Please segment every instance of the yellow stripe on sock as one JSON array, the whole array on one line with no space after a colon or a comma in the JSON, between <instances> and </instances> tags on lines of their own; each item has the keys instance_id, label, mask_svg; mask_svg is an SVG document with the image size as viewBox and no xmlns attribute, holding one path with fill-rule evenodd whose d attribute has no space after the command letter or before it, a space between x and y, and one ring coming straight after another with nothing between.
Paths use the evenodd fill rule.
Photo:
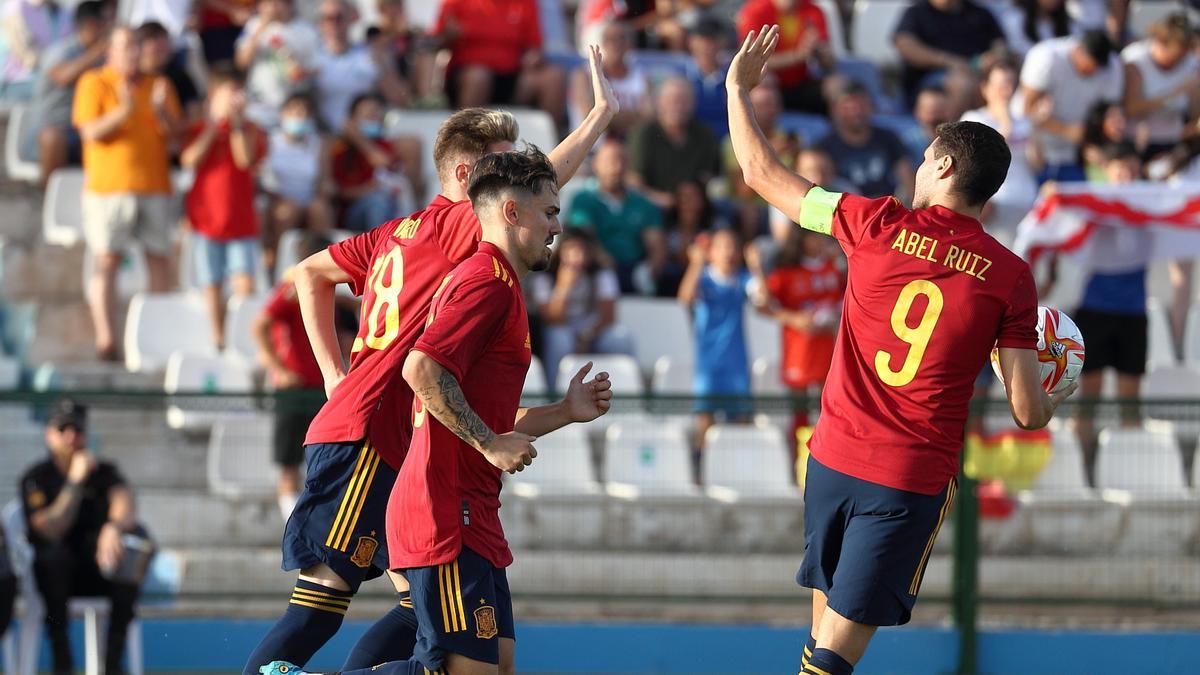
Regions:
<instances>
[{"instance_id":1,"label":"yellow stripe on sock","mask_svg":"<svg viewBox=\"0 0 1200 675\"><path fill-rule=\"evenodd\" d=\"M337 598L323 597L306 593L301 589L295 589L291 597L304 600L348 607L350 603L350 598Z\"/></svg>"},{"instance_id":2,"label":"yellow stripe on sock","mask_svg":"<svg viewBox=\"0 0 1200 675\"><path fill-rule=\"evenodd\" d=\"M335 543L340 537L341 526L346 512L351 502L351 496L357 483L360 472L367 459L369 443L366 443L360 451L358 460L334 521L326 540L325 545L331 548L335 547Z\"/></svg>"},{"instance_id":3,"label":"yellow stripe on sock","mask_svg":"<svg viewBox=\"0 0 1200 675\"><path fill-rule=\"evenodd\" d=\"M810 664L805 667L805 672L811 675L830 675L829 672Z\"/></svg>"},{"instance_id":4,"label":"yellow stripe on sock","mask_svg":"<svg viewBox=\"0 0 1200 675\"><path fill-rule=\"evenodd\" d=\"M319 605L319 604L307 602L293 598L290 602L297 605L304 606L345 616L346 609Z\"/></svg>"}]
</instances>

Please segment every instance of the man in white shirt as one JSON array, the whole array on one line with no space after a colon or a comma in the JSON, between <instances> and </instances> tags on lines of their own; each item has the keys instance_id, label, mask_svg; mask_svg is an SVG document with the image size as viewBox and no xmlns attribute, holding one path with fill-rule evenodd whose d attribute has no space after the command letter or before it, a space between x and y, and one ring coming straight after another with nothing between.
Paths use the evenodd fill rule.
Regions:
<instances>
[{"instance_id":1,"label":"man in white shirt","mask_svg":"<svg viewBox=\"0 0 1200 675\"><path fill-rule=\"evenodd\" d=\"M274 129L279 123L279 112L284 102L290 95L307 89L313 75L319 42L318 34L310 24L294 15L293 0L260 0L255 15L246 24L236 46L235 61L237 67L247 73L247 117L254 123L264 129Z\"/></svg>"}]
</instances>

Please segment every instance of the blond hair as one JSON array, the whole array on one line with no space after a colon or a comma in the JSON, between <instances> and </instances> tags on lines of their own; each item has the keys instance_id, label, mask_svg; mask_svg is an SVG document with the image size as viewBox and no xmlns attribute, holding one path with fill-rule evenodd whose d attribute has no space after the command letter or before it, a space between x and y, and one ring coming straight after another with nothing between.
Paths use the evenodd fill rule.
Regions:
<instances>
[{"instance_id":1,"label":"blond hair","mask_svg":"<svg viewBox=\"0 0 1200 675\"><path fill-rule=\"evenodd\" d=\"M487 153L490 146L505 141L516 143L519 132L518 123L512 114L506 111L470 108L453 113L440 127L435 142L433 152L436 170L441 181L447 184L453 177L454 167L459 163L472 164Z\"/></svg>"}]
</instances>

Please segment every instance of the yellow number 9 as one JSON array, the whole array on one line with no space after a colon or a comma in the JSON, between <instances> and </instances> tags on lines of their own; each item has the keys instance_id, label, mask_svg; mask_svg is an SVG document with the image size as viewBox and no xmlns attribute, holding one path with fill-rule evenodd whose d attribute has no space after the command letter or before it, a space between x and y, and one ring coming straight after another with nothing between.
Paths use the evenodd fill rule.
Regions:
<instances>
[{"instance_id":1,"label":"yellow number 9","mask_svg":"<svg viewBox=\"0 0 1200 675\"><path fill-rule=\"evenodd\" d=\"M920 365L943 307L943 294L936 284L928 280L914 280L905 285L901 291L891 314L891 328L898 338L910 346L899 371L893 371L890 364L893 356L889 351L879 350L875 356L875 368L881 380L886 384L893 387L900 387L908 384L913 380ZM929 301L917 327L908 327L907 318L915 299L920 295L924 295Z\"/></svg>"}]
</instances>

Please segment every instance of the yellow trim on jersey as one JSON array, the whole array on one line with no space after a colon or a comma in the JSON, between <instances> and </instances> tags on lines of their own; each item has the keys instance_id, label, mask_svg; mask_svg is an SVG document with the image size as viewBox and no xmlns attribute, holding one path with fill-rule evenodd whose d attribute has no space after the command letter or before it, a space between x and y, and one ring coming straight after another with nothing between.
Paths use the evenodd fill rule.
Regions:
<instances>
[{"instance_id":1,"label":"yellow trim on jersey","mask_svg":"<svg viewBox=\"0 0 1200 675\"><path fill-rule=\"evenodd\" d=\"M939 513L938 521L928 541L908 591L909 595L916 596L920 587L925 569L935 541L946 516L949 512L957 490L957 481L952 479L947 489L946 499Z\"/></svg>"},{"instance_id":2,"label":"yellow trim on jersey","mask_svg":"<svg viewBox=\"0 0 1200 675\"><path fill-rule=\"evenodd\" d=\"M490 258L492 259L493 267L495 278L499 279L501 276L501 270L500 265L495 257Z\"/></svg>"}]
</instances>

